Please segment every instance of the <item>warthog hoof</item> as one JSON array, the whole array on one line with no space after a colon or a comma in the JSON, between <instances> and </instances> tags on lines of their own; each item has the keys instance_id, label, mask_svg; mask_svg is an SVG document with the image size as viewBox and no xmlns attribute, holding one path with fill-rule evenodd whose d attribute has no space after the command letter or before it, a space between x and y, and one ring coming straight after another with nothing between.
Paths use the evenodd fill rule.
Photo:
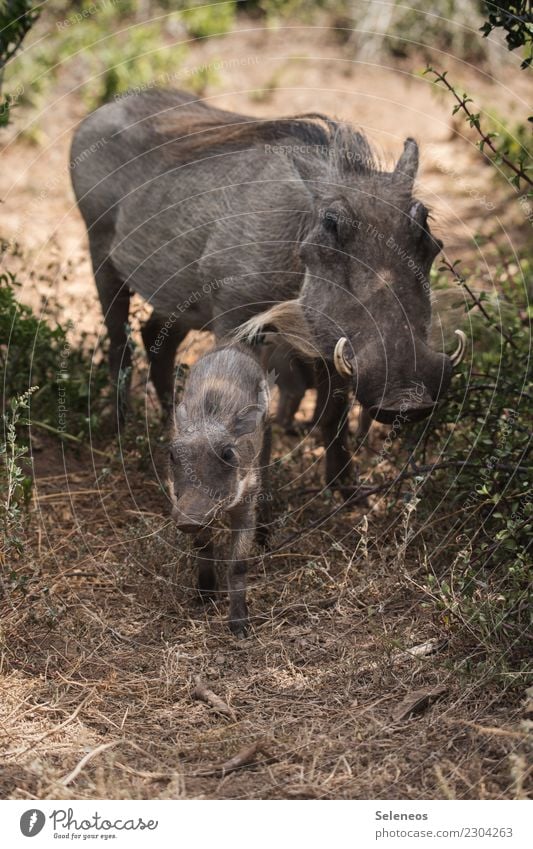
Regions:
<instances>
[{"instance_id":1,"label":"warthog hoof","mask_svg":"<svg viewBox=\"0 0 533 849\"><path fill-rule=\"evenodd\" d=\"M331 487L332 490L339 492L345 501L349 501L359 505L367 506L368 502L368 496L371 491L371 487L356 485L348 485L340 483L334 483Z\"/></svg>"},{"instance_id":2,"label":"warthog hoof","mask_svg":"<svg viewBox=\"0 0 533 849\"><path fill-rule=\"evenodd\" d=\"M262 549L267 549L268 547L271 528L267 525L258 525L256 529L256 542L258 546Z\"/></svg>"},{"instance_id":3,"label":"warthog hoof","mask_svg":"<svg viewBox=\"0 0 533 849\"><path fill-rule=\"evenodd\" d=\"M240 640L246 638L249 628L249 621L247 613L246 611L243 615L237 616L230 614L228 622L230 629L236 638Z\"/></svg>"}]
</instances>

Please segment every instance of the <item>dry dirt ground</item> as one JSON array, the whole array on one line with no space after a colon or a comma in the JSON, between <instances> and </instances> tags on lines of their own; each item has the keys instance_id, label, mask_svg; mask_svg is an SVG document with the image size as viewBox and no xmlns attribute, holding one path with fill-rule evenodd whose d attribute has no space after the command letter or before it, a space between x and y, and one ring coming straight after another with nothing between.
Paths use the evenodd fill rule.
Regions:
<instances>
[{"instance_id":1,"label":"dry dirt ground","mask_svg":"<svg viewBox=\"0 0 533 849\"><path fill-rule=\"evenodd\" d=\"M19 798L520 798L527 794L528 774L522 704L508 684L477 671L484 652L429 602L424 586L432 555L418 563L401 544L409 514L385 496L345 510L315 529L308 527L332 506L320 489L320 451L311 439L302 443L275 434L275 509L279 522L270 542L276 553L257 559L249 578L253 630L245 641L236 641L225 627L226 599L207 609L197 603L185 545L168 520L168 502L158 478L161 437L150 391L144 406L143 369L137 382L137 420L131 425L126 450L97 441L99 454L88 445L73 453L35 434L35 483L26 562L17 566L25 587L10 585L3 599L0 680L1 796ZM470 237L480 229L497 241L522 239L507 192L474 157L470 136L460 137L449 119L450 103L437 99L416 72L423 63L396 67L353 63L328 30L301 28L267 32L241 23L240 31L190 49L190 62L228 61L208 94L218 105L267 115L319 110L355 121L389 155L399 153L404 136L416 135L422 146L421 192L434 208L435 231L445 239L452 259L463 251L473 260ZM21 298L35 304L50 297L74 323L74 338L84 329L95 337L102 331L84 234L68 181L67 156L70 135L85 110L72 86L77 82L73 68L49 94L38 147L16 139L16 132L35 115L18 113L1 160L1 236L19 242L20 255L9 257L24 284ZM463 83L505 112L511 78L503 67L497 83L475 68L449 62ZM226 703L222 710L192 696L197 678ZM233 770L223 765L256 743L250 765ZM372 454L365 448L357 460L367 475ZM418 690L426 691L415 712L408 702ZM479 197L490 197L496 208L490 215ZM229 60L250 57L244 71ZM192 359L203 343L201 339L185 355Z\"/></svg>"}]
</instances>

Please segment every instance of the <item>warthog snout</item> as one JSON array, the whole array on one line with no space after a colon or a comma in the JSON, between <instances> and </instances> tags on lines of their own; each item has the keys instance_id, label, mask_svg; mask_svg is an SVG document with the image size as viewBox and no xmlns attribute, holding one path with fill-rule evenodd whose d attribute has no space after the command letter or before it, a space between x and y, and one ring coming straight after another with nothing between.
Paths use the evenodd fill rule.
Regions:
<instances>
[{"instance_id":1,"label":"warthog snout","mask_svg":"<svg viewBox=\"0 0 533 849\"><path fill-rule=\"evenodd\" d=\"M409 378L396 385L396 390L392 389L386 384L386 388L381 397L368 406L371 415L376 421L386 424L391 424L398 419L407 423L412 423L422 420L431 414L437 402L446 392L450 383L452 372L452 364L449 357L426 349L427 353L421 361L419 366Z\"/></svg>"},{"instance_id":2,"label":"warthog snout","mask_svg":"<svg viewBox=\"0 0 533 849\"><path fill-rule=\"evenodd\" d=\"M369 412L373 419L384 424L393 424L396 419L401 419L407 422L415 422L423 419L430 415L435 405L427 395L425 395L426 402L422 401L416 405L410 397L403 398L399 398L393 401L387 401L381 406L370 407Z\"/></svg>"},{"instance_id":3,"label":"warthog snout","mask_svg":"<svg viewBox=\"0 0 533 849\"><path fill-rule=\"evenodd\" d=\"M406 422L416 422L430 415L440 397L447 391L451 378L453 367L459 363L464 351L464 334L460 332L458 349L451 357L435 352L419 339L409 339L402 345L386 346L367 345L360 357L355 355L346 339L340 339L336 346L334 354L334 364L339 374L352 379L357 398L376 421L389 425L398 418Z\"/></svg>"}]
</instances>

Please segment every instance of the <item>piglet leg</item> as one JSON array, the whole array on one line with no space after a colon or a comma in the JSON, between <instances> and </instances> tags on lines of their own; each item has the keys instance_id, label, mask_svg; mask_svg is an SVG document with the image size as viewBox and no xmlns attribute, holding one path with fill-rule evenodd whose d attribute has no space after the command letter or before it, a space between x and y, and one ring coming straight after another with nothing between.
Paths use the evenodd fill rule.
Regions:
<instances>
[{"instance_id":1,"label":"piglet leg","mask_svg":"<svg viewBox=\"0 0 533 849\"><path fill-rule=\"evenodd\" d=\"M216 594L217 586L217 581L212 534L211 529L205 529L196 534L193 540L193 545L196 561L198 565L198 589L202 600L207 601Z\"/></svg>"},{"instance_id":2,"label":"piglet leg","mask_svg":"<svg viewBox=\"0 0 533 849\"><path fill-rule=\"evenodd\" d=\"M232 632L239 638L243 638L246 634L248 623L248 610L246 600L246 582L247 560L251 551L255 534L256 520L255 497L252 501L241 502L233 508L230 514L231 528L231 537L230 560L228 568L229 616L229 626Z\"/></svg>"}]
</instances>

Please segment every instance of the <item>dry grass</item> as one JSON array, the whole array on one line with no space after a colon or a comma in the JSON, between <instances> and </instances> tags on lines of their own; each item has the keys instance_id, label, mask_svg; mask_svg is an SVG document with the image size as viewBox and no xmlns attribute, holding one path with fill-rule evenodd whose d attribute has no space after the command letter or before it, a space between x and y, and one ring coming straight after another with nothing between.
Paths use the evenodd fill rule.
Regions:
<instances>
[{"instance_id":1,"label":"dry grass","mask_svg":"<svg viewBox=\"0 0 533 849\"><path fill-rule=\"evenodd\" d=\"M399 562L394 526L401 522L401 512L350 508L275 556L259 558L250 575L253 632L246 641L236 641L225 626L226 600L207 609L198 604L184 546L167 518L166 499L147 460L132 448L105 473L86 456L63 455L51 444L36 457L35 501L28 552L3 586L0 733L2 737L1 796L13 798L518 798L527 793L526 729L519 697L473 665L477 649L465 643L458 630L445 627L415 584L424 577L424 564ZM288 485L275 508L282 520L271 541L274 547L325 510L321 498L305 504L293 479L310 461L311 445L277 469L276 491ZM417 713L405 715L405 701L414 690L443 690ZM197 678L225 702L227 713L192 697ZM437 652L427 655L433 643L410 655L405 649L436 640ZM251 747L246 763L228 768L228 762ZM277 438L278 456L291 447Z\"/></svg>"}]
</instances>

